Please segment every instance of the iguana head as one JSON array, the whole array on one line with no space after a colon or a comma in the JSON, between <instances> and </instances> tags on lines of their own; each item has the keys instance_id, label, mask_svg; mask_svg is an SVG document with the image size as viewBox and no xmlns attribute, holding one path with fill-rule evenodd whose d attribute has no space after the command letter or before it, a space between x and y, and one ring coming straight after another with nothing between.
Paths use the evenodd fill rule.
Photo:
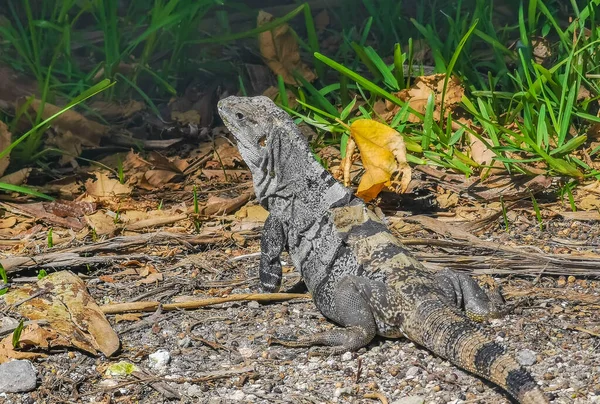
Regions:
<instances>
[{"instance_id":1,"label":"iguana head","mask_svg":"<svg viewBox=\"0 0 600 404\"><path fill-rule=\"evenodd\" d=\"M252 173L256 196L263 204L267 204L267 198L276 195L280 196L294 187L295 178L302 174L309 167L320 167L311 154L307 141L289 115L268 98L263 96L251 97L241 97L231 96L222 100L218 104L218 111L225 124L236 140L239 151Z\"/></svg>"}]
</instances>

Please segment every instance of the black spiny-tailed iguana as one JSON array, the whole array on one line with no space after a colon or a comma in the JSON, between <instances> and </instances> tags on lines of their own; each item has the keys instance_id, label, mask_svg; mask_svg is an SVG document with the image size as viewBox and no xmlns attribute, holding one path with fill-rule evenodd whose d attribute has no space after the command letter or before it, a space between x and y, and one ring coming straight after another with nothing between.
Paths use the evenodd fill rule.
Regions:
<instances>
[{"instance_id":1,"label":"black spiny-tailed iguana","mask_svg":"<svg viewBox=\"0 0 600 404\"><path fill-rule=\"evenodd\" d=\"M266 97L231 97L219 101L218 109L222 119L235 138L240 152L252 173L256 197L269 212L263 231L259 274L263 290L274 291L281 285L282 273L280 254L287 249L295 267L300 271L317 307L324 316L344 327L315 334L286 344L292 346L329 345L337 353L358 349L366 345L377 335L388 337L406 337L458 366L500 385L522 404L548 403L534 380L501 346L492 340L459 309L463 305L469 315L480 317L490 313L493 306L483 290L468 276L450 271L432 273L412 257L402 244L390 232L382 220L348 189L334 179L313 157L307 141L289 116Z\"/></svg>"}]
</instances>

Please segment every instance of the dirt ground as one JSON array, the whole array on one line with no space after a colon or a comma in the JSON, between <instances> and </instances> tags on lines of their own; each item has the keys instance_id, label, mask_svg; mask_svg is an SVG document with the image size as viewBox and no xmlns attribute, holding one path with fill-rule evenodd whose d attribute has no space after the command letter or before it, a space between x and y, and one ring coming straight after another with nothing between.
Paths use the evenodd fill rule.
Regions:
<instances>
[{"instance_id":1,"label":"dirt ground","mask_svg":"<svg viewBox=\"0 0 600 404\"><path fill-rule=\"evenodd\" d=\"M510 401L499 388L461 370L408 341L378 338L358 352L334 356L311 350L268 345L268 336L303 334L326 329L336 326L323 318L309 299L262 304L255 301L227 303L194 310L159 311L146 313L135 321L115 321L116 315L107 316L121 340L121 349L115 358L96 357L73 350L55 350L46 358L33 361L39 376L39 387L31 393L6 395L0 399L7 403L159 403L163 402L206 403L246 402L251 403L506 403ZM405 220L406 211L389 218L393 229L426 264L434 267L449 264L479 273L523 270L522 276L508 275L496 276L495 280L502 285L508 303L517 306L504 318L487 323L492 336L505 344L531 372L553 403L600 403L600 310L599 281L585 276L567 277L546 274L575 271L584 258L598 263L598 225L556 217L544 222L546 228L542 233L534 216L516 214L512 232L505 232L501 218L478 235L481 245L474 241L450 240ZM113 276L121 268L117 264L83 275L88 289L98 304L150 300L165 302L258 291L258 245L259 223L247 231L245 244L233 239L213 245L195 248L172 244L146 246L145 252L157 257L156 264L164 276L163 281L141 285L137 276ZM121 361L136 365L135 375L107 376L107 367ZM285 267L284 288L293 285L300 279L292 267ZM573 260L551 262L554 252ZM152 362L148 357L158 352L159 362ZM531 261L543 270L531 271ZM461 260L459 256L470 256L471 260ZM102 275L113 275L112 282Z\"/></svg>"}]
</instances>

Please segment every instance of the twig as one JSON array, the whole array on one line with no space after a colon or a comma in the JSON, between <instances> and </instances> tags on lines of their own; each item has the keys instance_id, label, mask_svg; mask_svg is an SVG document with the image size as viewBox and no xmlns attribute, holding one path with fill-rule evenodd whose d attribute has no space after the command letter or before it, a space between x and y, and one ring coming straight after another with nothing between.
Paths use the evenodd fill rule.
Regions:
<instances>
[{"instance_id":1,"label":"twig","mask_svg":"<svg viewBox=\"0 0 600 404\"><path fill-rule=\"evenodd\" d=\"M301 298L310 299L311 295L305 294L279 293L265 293L263 294L236 294L218 298L209 298L183 302L163 304L161 308L165 311L188 309L195 309L207 306L230 302L243 301L256 301L261 302L282 301ZM141 302L121 303L105 305L100 307L104 314L115 314L129 312L133 312L154 311L161 305L158 301L145 301Z\"/></svg>"},{"instance_id":2,"label":"twig","mask_svg":"<svg viewBox=\"0 0 600 404\"><path fill-rule=\"evenodd\" d=\"M380 392L374 392L372 393L365 393L364 396L366 398L373 399L377 399L383 404L388 404L388 401L386 397Z\"/></svg>"}]
</instances>

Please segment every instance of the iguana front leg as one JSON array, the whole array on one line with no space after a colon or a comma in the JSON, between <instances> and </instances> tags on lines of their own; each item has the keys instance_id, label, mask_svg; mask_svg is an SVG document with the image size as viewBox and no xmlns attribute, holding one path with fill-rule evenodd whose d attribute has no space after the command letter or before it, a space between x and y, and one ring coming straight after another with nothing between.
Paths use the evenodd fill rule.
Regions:
<instances>
[{"instance_id":1,"label":"iguana front leg","mask_svg":"<svg viewBox=\"0 0 600 404\"><path fill-rule=\"evenodd\" d=\"M500 317L505 311L503 307L505 305L499 289L486 292L470 275L451 270L447 268L436 274L438 285L446 298L457 307L464 309L468 317L475 321L482 321L487 319Z\"/></svg>"},{"instance_id":2,"label":"iguana front leg","mask_svg":"<svg viewBox=\"0 0 600 404\"><path fill-rule=\"evenodd\" d=\"M282 279L282 268L280 256L284 249L287 242L282 222L270 214L265 222L261 239L261 252L259 268L259 277L262 289L266 292L274 292L280 289Z\"/></svg>"},{"instance_id":3,"label":"iguana front leg","mask_svg":"<svg viewBox=\"0 0 600 404\"><path fill-rule=\"evenodd\" d=\"M337 354L356 350L368 344L376 335L377 327L370 306L361 293L354 277L346 276L338 282L333 293L337 316L335 321L346 328L336 328L306 336L300 337L296 340L284 340L272 337L268 342L291 347L304 347L316 345L325 345L331 347L327 352Z\"/></svg>"}]
</instances>

